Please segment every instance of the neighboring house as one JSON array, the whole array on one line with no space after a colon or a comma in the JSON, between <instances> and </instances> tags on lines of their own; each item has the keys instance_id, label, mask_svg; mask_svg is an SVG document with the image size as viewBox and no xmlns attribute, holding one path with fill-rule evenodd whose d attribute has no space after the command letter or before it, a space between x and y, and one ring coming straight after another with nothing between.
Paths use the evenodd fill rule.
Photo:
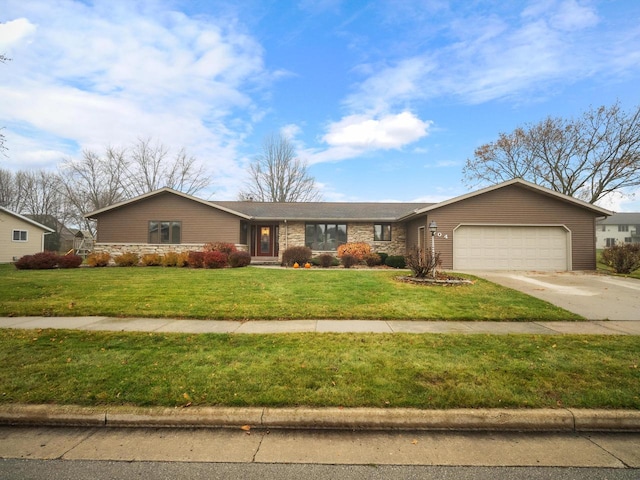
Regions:
<instances>
[{"instance_id":1,"label":"neighboring house","mask_svg":"<svg viewBox=\"0 0 640 480\"><path fill-rule=\"evenodd\" d=\"M69 229L53 215L37 215L27 214L25 217L54 229L54 234L48 235L45 241L45 249L65 253L74 247L74 243L75 233Z\"/></svg>"},{"instance_id":2,"label":"neighboring house","mask_svg":"<svg viewBox=\"0 0 640 480\"><path fill-rule=\"evenodd\" d=\"M89 213L85 217L98 221L95 251L107 251L114 254L126 251L141 253L194 250L209 242L230 242L251 253L255 261L266 260L277 261L288 247L307 245L317 254L325 252L334 253L339 245L346 242L368 242L374 251L395 255L403 255L416 248L431 248L430 223L435 222L438 229L433 237L435 250L441 254L442 268L458 270L595 270L595 220L612 214L607 210L519 179L515 179L439 203L281 203L229 201L207 201L165 188Z\"/></svg>"},{"instance_id":3,"label":"neighboring house","mask_svg":"<svg viewBox=\"0 0 640 480\"><path fill-rule=\"evenodd\" d=\"M596 228L596 249L602 249L612 246L616 244L629 243L640 243L640 213L616 213L608 217L597 221Z\"/></svg>"},{"instance_id":4,"label":"neighboring house","mask_svg":"<svg viewBox=\"0 0 640 480\"><path fill-rule=\"evenodd\" d=\"M55 232L54 230L48 227L26 217L13 212L3 207L0 207L0 263L5 263L12 262L25 255L30 255L44 251L44 239L46 234Z\"/></svg>"}]
</instances>

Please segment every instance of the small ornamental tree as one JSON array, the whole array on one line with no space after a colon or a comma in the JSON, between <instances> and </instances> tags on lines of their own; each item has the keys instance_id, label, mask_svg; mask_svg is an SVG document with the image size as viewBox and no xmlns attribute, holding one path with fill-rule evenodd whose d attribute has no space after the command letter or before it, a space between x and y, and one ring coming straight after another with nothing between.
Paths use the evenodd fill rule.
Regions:
<instances>
[{"instance_id":1,"label":"small ornamental tree","mask_svg":"<svg viewBox=\"0 0 640 480\"><path fill-rule=\"evenodd\" d=\"M406 265L412 272L414 277L418 278L435 277L436 269L441 263L439 251L434 254L433 256L431 250L422 251L424 250L417 247L405 256Z\"/></svg>"},{"instance_id":2,"label":"small ornamental tree","mask_svg":"<svg viewBox=\"0 0 640 480\"><path fill-rule=\"evenodd\" d=\"M640 268L640 244L619 244L606 248L602 253L603 262L610 267L613 268L616 273L623 274L629 274Z\"/></svg>"}]
</instances>

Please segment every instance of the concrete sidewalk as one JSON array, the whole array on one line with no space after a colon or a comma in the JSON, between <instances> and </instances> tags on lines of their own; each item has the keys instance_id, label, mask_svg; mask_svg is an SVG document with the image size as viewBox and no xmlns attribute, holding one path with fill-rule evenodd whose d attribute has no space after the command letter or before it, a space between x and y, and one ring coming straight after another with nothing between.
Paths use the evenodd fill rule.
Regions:
<instances>
[{"instance_id":1,"label":"concrete sidewalk","mask_svg":"<svg viewBox=\"0 0 640 480\"><path fill-rule=\"evenodd\" d=\"M198 333L266 334L313 332L320 333L403 333L511 334L557 335L564 334L629 335L640 335L640 320L564 322L492 322L399 320L395 321L373 320L264 320L242 321L178 319L162 318L117 318L97 316L79 317L37 317L0 317L0 328L33 329L72 329L102 331L125 331Z\"/></svg>"}]
</instances>

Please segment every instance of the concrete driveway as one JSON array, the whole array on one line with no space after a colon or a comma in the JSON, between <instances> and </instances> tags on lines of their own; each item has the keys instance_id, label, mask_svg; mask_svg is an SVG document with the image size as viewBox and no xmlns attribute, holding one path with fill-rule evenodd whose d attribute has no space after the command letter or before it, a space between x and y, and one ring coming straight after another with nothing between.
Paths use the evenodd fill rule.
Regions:
<instances>
[{"instance_id":1,"label":"concrete driveway","mask_svg":"<svg viewBox=\"0 0 640 480\"><path fill-rule=\"evenodd\" d=\"M505 271L474 271L469 273L497 284L523 292L527 294L544 300L591 320L640 320L640 280L602 275L591 272L527 272Z\"/></svg>"}]
</instances>

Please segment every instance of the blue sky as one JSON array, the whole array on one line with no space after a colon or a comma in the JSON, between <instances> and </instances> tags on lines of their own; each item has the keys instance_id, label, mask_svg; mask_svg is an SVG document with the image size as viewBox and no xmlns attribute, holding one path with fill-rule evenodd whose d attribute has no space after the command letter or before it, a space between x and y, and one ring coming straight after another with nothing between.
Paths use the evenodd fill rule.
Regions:
<instances>
[{"instance_id":1,"label":"blue sky","mask_svg":"<svg viewBox=\"0 0 640 480\"><path fill-rule=\"evenodd\" d=\"M0 67L0 117L9 150L0 167L9 169L54 168L63 159L78 158L83 148L101 151L107 145L127 145L139 138L153 138L176 150L183 147L205 165L214 178L210 199L235 199L243 184L248 163L260 152L264 136L281 131L292 139L327 201L439 201L469 192L462 180L462 167L477 147L524 123L540 121L548 115L573 117L592 106L609 105L619 100L625 110L640 105L640 2L633 0L574 0L494 1L394 0L365 2L332 0L142 1L2 0L0 11L0 52L13 59ZM610 198L601 205L620 211L640 211L640 196L633 198Z\"/></svg>"}]
</instances>

